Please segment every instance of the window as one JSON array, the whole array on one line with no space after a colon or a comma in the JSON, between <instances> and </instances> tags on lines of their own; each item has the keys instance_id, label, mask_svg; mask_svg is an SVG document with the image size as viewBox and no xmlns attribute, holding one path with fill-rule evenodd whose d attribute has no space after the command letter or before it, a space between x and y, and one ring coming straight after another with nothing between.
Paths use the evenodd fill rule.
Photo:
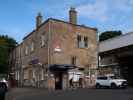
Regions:
<instances>
[{"instance_id":1,"label":"window","mask_svg":"<svg viewBox=\"0 0 133 100\"><path fill-rule=\"evenodd\" d=\"M23 76L24 80L28 79L28 70L24 69L24 73Z\"/></svg>"},{"instance_id":2,"label":"window","mask_svg":"<svg viewBox=\"0 0 133 100\"><path fill-rule=\"evenodd\" d=\"M45 38L43 34L41 37L41 46L42 48L45 44Z\"/></svg>"},{"instance_id":3,"label":"window","mask_svg":"<svg viewBox=\"0 0 133 100\"><path fill-rule=\"evenodd\" d=\"M78 34L77 39L80 43L81 39L81 36L79 35Z\"/></svg>"},{"instance_id":4,"label":"window","mask_svg":"<svg viewBox=\"0 0 133 100\"><path fill-rule=\"evenodd\" d=\"M84 37L84 47L87 48L88 48L88 37Z\"/></svg>"},{"instance_id":5,"label":"window","mask_svg":"<svg viewBox=\"0 0 133 100\"><path fill-rule=\"evenodd\" d=\"M42 68L41 73L41 80L44 80L44 70Z\"/></svg>"},{"instance_id":6,"label":"window","mask_svg":"<svg viewBox=\"0 0 133 100\"><path fill-rule=\"evenodd\" d=\"M20 79L19 72L20 71L16 71L15 74L15 79L18 80Z\"/></svg>"},{"instance_id":7,"label":"window","mask_svg":"<svg viewBox=\"0 0 133 100\"><path fill-rule=\"evenodd\" d=\"M120 79L122 77L114 76L110 76L111 79Z\"/></svg>"},{"instance_id":8,"label":"window","mask_svg":"<svg viewBox=\"0 0 133 100\"><path fill-rule=\"evenodd\" d=\"M35 51L34 50L34 43L32 41L31 46L31 52Z\"/></svg>"},{"instance_id":9,"label":"window","mask_svg":"<svg viewBox=\"0 0 133 100\"><path fill-rule=\"evenodd\" d=\"M107 77L99 77L96 79L101 80L107 80Z\"/></svg>"},{"instance_id":10,"label":"window","mask_svg":"<svg viewBox=\"0 0 133 100\"><path fill-rule=\"evenodd\" d=\"M76 56L73 56L71 59L71 63L72 65L76 65Z\"/></svg>"},{"instance_id":11,"label":"window","mask_svg":"<svg viewBox=\"0 0 133 100\"><path fill-rule=\"evenodd\" d=\"M88 37L79 35L77 35L77 42L78 48L88 48Z\"/></svg>"},{"instance_id":12,"label":"window","mask_svg":"<svg viewBox=\"0 0 133 100\"><path fill-rule=\"evenodd\" d=\"M81 35L79 35L77 36L78 48L82 47L81 46Z\"/></svg>"},{"instance_id":13,"label":"window","mask_svg":"<svg viewBox=\"0 0 133 100\"><path fill-rule=\"evenodd\" d=\"M33 78L37 77L35 75L35 71L34 69L32 74Z\"/></svg>"},{"instance_id":14,"label":"window","mask_svg":"<svg viewBox=\"0 0 133 100\"><path fill-rule=\"evenodd\" d=\"M25 49L25 55L28 55L28 46L26 46Z\"/></svg>"},{"instance_id":15,"label":"window","mask_svg":"<svg viewBox=\"0 0 133 100\"><path fill-rule=\"evenodd\" d=\"M28 73L28 77L29 79L33 78L32 74L33 75L32 69L31 71L30 69Z\"/></svg>"}]
</instances>

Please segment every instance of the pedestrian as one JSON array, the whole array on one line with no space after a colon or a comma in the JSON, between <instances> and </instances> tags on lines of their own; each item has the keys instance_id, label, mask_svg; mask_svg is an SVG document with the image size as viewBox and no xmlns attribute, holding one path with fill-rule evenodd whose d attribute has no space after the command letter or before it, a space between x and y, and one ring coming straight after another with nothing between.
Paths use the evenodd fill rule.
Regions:
<instances>
[{"instance_id":1,"label":"pedestrian","mask_svg":"<svg viewBox=\"0 0 133 100\"><path fill-rule=\"evenodd\" d=\"M70 87L71 88L73 88L73 79L72 77L69 81Z\"/></svg>"},{"instance_id":2,"label":"pedestrian","mask_svg":"<svg viewBox=\"0 0 133 100\"><path fill-rule=\"evenodd\" d=\"M5 83L4 82L0 82L0 100L5 100L5 95L7 91L7 87Z\"/></svg>"},{"instance_id":3,"label":"pedestrian","mask_svg":"<svg viewBox=\"0 0 133 100\"><path fill-rule=\"evenodd\" d=\"M83 78L80 77L79 80L79 87L82 88L83 88Z\"/></svg>"}]
</instances>

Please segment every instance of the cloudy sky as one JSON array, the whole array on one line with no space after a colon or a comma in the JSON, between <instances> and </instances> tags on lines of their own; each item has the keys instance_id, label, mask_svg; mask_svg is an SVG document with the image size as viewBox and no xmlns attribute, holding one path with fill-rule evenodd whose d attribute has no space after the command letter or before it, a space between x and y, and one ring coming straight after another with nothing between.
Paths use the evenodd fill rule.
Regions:
<instances>
[{"instance_id":1,"label":"cloudy sky","mask_svg":"<svg viewBox=\"0 0 133 100\"><path fill-rule=\"evenodd\" d=\"M87 26L93 27L97 27L100 33L101 32L111 30L122 30L123 33L125 33L133 31L133 0L0 0L0 34L6 34L14 38L19 42L21 42L24 36L25 36L35 28L35 18L38 12L41 12L43 16L43 20L45 20L50 17L68 21L68 11L70 7L75 7L78 12L78 24L83 24Z\"/></svg>"}]
</instances>

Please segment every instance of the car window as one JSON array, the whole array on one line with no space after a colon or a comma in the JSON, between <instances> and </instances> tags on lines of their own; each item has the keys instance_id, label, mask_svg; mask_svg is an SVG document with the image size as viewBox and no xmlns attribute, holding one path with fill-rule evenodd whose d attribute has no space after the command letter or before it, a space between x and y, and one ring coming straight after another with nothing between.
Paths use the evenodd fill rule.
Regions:
<instances>
[{"instance_id":1,"label":"car window","mask_svg":"<svg viewBox=\"0 0 133 100\"><path fill-rule=\"evenodd\" d=\"M116 76L110 76L111 79L120 79L120 77Z\"/></svg>"},{"instance_id":2,"label":"car window","mask_svg":"<svg viewBox=\"0 0 133 100\"><path fill-rule=\"evenodd\" d=\"M96 79L101 80L107 80L107 77L99 77Z\"/></svg>"}]
</instances>

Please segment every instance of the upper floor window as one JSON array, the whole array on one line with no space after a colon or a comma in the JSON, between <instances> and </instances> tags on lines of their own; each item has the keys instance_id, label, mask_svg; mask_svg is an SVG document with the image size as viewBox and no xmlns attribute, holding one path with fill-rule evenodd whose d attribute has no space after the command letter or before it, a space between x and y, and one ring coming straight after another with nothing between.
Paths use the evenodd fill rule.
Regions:
<instances>
[{"instance_id":1,"label":"upper floor window","mask_svg":"<svg viewBox=\"0 0 133 100\"><path fill-rule=\"evenodd\" d=\"M77 42L78 48L88 48L88 37L79 35L77 35Z\"/></svg>"},{"instance_id":2,"label":"upper floor window","mask_svg":"<svg viewBox=\"0 0 133 100\"><path fill-rule=\"evenodd\" d=\"M81 40L81 35L77 35L77 36L78 48L79 48L83 47L80 45L82 45Z\"/></svg>"},{"instance_id":3,"label":"upper floor window","mask_svg":"<svg viewBox=\"0 0 133 100\"><path fill-rule=\"evenodd\" d=\"M28 46L26 46L25 49L25 55L29 54L28 53Z\"/></svg>"},{"instance_id":4,"label":"upper floor window","mask_svg":"<svg viewBox=\"0 0 133 100\"><path fill-rule=\"evenodd\" d=\"M88 46L88 37L84 37L84 47L87 48Z\"/></svg>"},{"instance_id":5,"label":"upper floor window","mask_svg":"<svg viewBox=\"0 0 133 100\"><path fill-rule=\"evenodd\" d=\"M45 46L45 36L43 34L41 37L41 47Z\"/></svg>"},{"instance_id":6,"label":"upper floor window","mask_svg":"<svg viewBox=\"0 0 133 100\"><path fill-rule=\"evenodd\" d=\"M76 65L76 56L72 56L71 61L71 63L72 65Z\"/></svg>"},{"instance_id":7,"label":"upper floor window","mask_svg":"<svg viewBox=\"0 0 133 100\"><path fill-rule=\"evenodd\" d=\"M34 50L34 43L32 41L31 46L31 52L35 51Z\"/></svg>"}]
</instances>

